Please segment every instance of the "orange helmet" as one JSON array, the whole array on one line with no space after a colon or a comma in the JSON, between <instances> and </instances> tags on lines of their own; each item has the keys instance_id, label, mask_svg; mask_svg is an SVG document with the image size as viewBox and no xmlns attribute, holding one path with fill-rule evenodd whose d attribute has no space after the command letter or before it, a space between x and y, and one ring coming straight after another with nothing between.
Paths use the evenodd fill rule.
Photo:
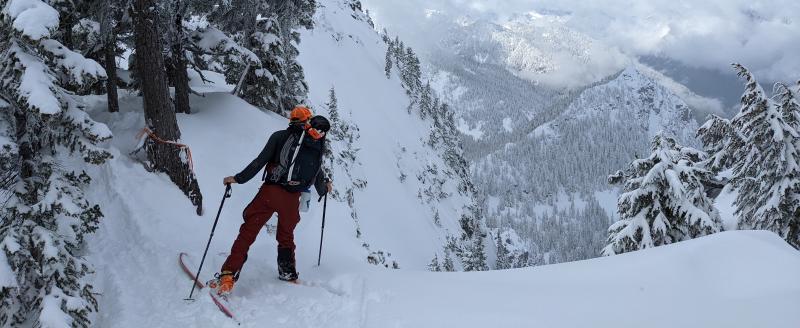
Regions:
<instances>
[{"instance_id":1,"label":"orange helmet","mask_svg":"<svg viewBox=\"0 0 800 328\"><path fill-rule=\"evenodd\" d=\"M302 105L297 105L291 112L290 117L290 121L293 122L303 122L309 120L313 115L310 109Z\"/></svg>"}]
</instances>

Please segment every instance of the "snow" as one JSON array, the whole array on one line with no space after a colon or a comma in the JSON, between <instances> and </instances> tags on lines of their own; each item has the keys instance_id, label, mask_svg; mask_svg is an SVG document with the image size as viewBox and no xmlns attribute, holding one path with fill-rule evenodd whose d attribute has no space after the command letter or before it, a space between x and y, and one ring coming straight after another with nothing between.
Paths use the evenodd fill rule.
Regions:
<instances>
[{"instance_id":1,"label":"snow","mask_svg":"<svg viewBox=\"0 0 800 328\"><path fill-rule=\"evenodd\" d=\"M329 200L321 266L316 266L322 211L319 203L312 204L295 231L301 286L276 280L276 240L265 228L253 246L230 303L243 325L239 326L219 312L203 290L195 294L196 302L184 301L192 284L177 266L178 252L188 252L195 268L206 244L224 189L221 179L237 172L259 153L271 132L286 127L286 118L261 111L234 97L219 75L207 74L212 83L205 84L192 74L192 88L204 93L203 97L191 95L192 115L177 114L183 141L191 147L199 184L204 196L205 215L197 217L189 200L162 174L149 173L128 154L137 146L135 137L144 124L139 96L121 91L119 113L106 113L104 96L86 96L90 114L116 136L105 145L113 156L106 165L86 168L94 179L86 191L88 199L101 204L105 216L97 232L88 238L88 260L95 265L94 282L101 307L94 327L467 327L521 326L562 327L754 327L796 327L800 322L800 280L800 255L776 236L763 232L732 232L635 253L586 261L526 269L476 273L436 273L423 271L448 234L457 231L457 216L464 201L455 197L435 205L442 217L443 228L434 226L430 207L417 199L416 173L434 159L422 143L430 128L406 110L408 100L397 78L386 79L383 71L385 48L375 32L352 18L346 6L329 0L317 16L317 29L303 33L300 58L311 91L309 104L316 113L327 114L323 105L331 85L336 88L341 116L359 125L359 163L354 169L370 183L364 190L356 191L359 225L352 220L347 204ZM208 280L221 265L241 223L241 212L260 186L259 181L233 187L233 196L225 201L200 280ZM375 250L387 250L400 264L401 270L386 270L366 263L366 242ZM410 176L404 183L397 178L401 170ZM332 38L333 30L353 37ZM0 266L1 283L6 269ZM364 237L355 238L359 227Z\"/></svg>"},{"instance_id":2,"label":"snow","mask_svg":"<svg viewBox=\"0 0 800 328\"><path fill-rule=\"evenodd\" d=\"M800 255L775 235L767 232L733 232L719 234L678 244L613 257L526 269L479 273L445 273L441 274L394 272L378 276L369 281L368 285L387 286L369 306L369 318L364 326L431 327L521 327L716 327L795 327L800 321L800 313L794 310L800 305L800 282L795 278L800 272ZM752 277L777 275L776 279L756 280ZM681 313L673 316L666 313Z\"/></svg>"},{"instance_id":3,"label":"snow","mask_svg":"<svg viewBox=\"0 0 800 328\"><path fill-rule=\"evenodd\" d=\"M218 51L224 53L230 51L234 51L247 59L253 63L259 63L260 61L255 53L239 45L232 39L216 28L208 27L200 31L196 32L194 37L196 43L199 48L207 52L214 52Z\"/></svg>"},{"instance_id":4,"label":"snow","mask_svg":"<svg viewBox=\"0 0 800 328\"><path fill-rule=\"evenodd\" d=\"M644 123L647 127L647 132L650 139L663 131L668 136L676 138L679 143L689 146L694 146L698 144L695 134L698 125L691 117L691 110L684 100L667 87L640 71L641 67L636 65L630 65L623 70L618 77L611 81L585 90L569 107L563 117L582 119L592 119L605 114L613 120L627 120L633 118Z\"/></svg>"},{"instance_id":5,"label":"snow","mask_svg":"<svg viewBox=\"0 0 800 328\"><path fill-rule=\"evenodd\" d=\"M468 123L464 120L459 118L458 121L457 127L460 132L475 139L475 140L479 140L483 137L484 133L482 129L483 122L478 122L474 128L471 128Z\"/></svg>"},{"instance_id":6,"label":"snow","mask_svg":"<svg viewBox=\"0 0 800 328\"><path fill-rule=\"evenodd\" d=\"M730 231L738 229L738 222L737 217L734 213L736 208L734 203L736 199L738 192L732 189L732 185L728 184L722 191L719 196L715 200L715 206L718 210L722 219L723 229L726 231Z\"/></svg>"},{"instance_id":7,"label":"snow","mask_svg":"<svg viewBox=\"0 0 800 328\"><path fill-rule=\"evenodd\" d=\"M557 137L558 136L558 132L552 127L552 123L546 123L535 128L529 135L530 136L536 137L549 136Z\"/></svg>"},{"instance_id":8,"label":"snow","mask_svg":"<svg viewBox=\"0 0 800 328\"><path fill-rule=\"evenodd\" d=\"M61 309L62 299L60 299L66 295L63 295L58 288L54 288L59 293L46 295L42 300L42 310L39 315L38 320L42 328L54 328L70 326L73 324L74 319Z\"/></svg>"},{"instance_id":9,"label":"snow","mask_svg":"<svg viewBox=\"0 0 800 328\"><path fill-rule=\"evenodd\" d=\"M50 36L50 31L55 29L58 25L59 21L58 12L53 8L44 2L37 0L11 0L2 11L2 15L9 15L13 20L12 25L14 29L34 40L38 40L42 38Z\"/></svg>"},{"instance_id":10,"label":"snow","mask_svg":"<svg viewBox=\"0 0 800 328\"><path fill-rule=\"evenodd\" d=\"M513 124L513 119L507 117L502 120L502 125L505 130L510 133L511 132L513 132L513 127L512 122Z\"/></svg>"},{"instance_id":11,"label":"snow","mask_svg":"<svg viewBox=\"0 0 800 328\"><path fill-rule=\"evenodd\" d=\"M619 217L617 209L618 200L619 194L619 190L610 189L609 190L597 191L594 192L594 197L597 201L601 208L605 211L608 216L612 221L616 221Z\"/></svg>"},{"instance_id":12,"label":"snow","mask_svg":"<svg viewBox=\"0 0 800 328\"><path fill-rule=\"evenodd\" d=\"M24 72L21 77L19 89L26 101L33 107L38 109L41 114L55 114L61 111L60 103L53 91L54 87L53 74L49 74L48 69L39 59L32 56L17 48L14 53L24 68ZM11 47L18 47L16 44Z\"/></svg>"},{"instance_id":13,"label":"snow","mask_svg":"<svg viewBox=\"0 0 800 328\"><path fill-rule=\"evenodd\" d=\"M58 41L50 39L41 40L42 47L53 55L58 63L71 75L73 80L79 84L83 84L84 77L102 78L106 78L106 73L103 67L94 60L85 58L84 56L65 47Z\"/></svg>"},{"instance_id":14,"label":"snow","mask_svg":"<svg viewBox=\"0 0 800 328\"><path fill-rule=\"evenodd\" d=\"M0 248L0 288L7 287L13 287L18 286L14 273L8 263L7 259L6 252Z\"/></svg>"}]
</instances>

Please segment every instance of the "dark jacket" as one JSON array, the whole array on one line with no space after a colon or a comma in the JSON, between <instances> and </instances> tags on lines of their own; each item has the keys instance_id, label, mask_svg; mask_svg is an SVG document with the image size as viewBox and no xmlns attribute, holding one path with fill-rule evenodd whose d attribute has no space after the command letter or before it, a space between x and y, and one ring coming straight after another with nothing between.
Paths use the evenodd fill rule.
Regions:
<instances>
[{"instance_id":1,"label":"dark jacket","mask_svg":"<svg viewBox=\"0 0 800 328\"><path fill-rule=\"evenodd\" d=\"M299 134L303 132L302 127L291 125L285 130L277 131L271 135L266 145L257 157L246 167L239 173L234 176L235 181L240 184L246 183L250 180L266 166L269 169L280 164L280 153L288 138L294 134ZM326 179L326 174L321 167L316 176L314 184L315 188L320 196L327 194ZM314 139L307 135L306 136L303 143L321 143L324 141ZM269 179L265 183L270 184Z\"/></svg>"}]
</instances>

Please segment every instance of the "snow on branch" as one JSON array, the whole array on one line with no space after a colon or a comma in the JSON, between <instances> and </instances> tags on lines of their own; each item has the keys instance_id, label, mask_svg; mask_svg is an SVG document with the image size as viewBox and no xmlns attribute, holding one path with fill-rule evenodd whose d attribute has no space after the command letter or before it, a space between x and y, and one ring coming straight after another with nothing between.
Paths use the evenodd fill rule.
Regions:
<instances>
[{"instance_id":1,"label":"snow on branch","mask_svg":"<svg viewBox=\"0 0 800 328\"><path fill-rule=\"evenodd\" d=\"M45 39L40 43L44 50L45 50L54 56L56 64L71 76L72 80L80 85L84 85L86 77L97 79L103 79L107 77L104 68L94 60L85 58L84 56L67 48L57 41L52 39Z\"/></svg>"},{"instance_id":2,"label":"snow on branch","mask_svg":"<svg viewBox=\"0 0 800 328\"><path fill-rule=\"evenodd\" d=\"M18 90L20 99L42 114L55 114L61 112L61 106L58 98L55 93L56 87L53 73L40 59L29 54L20 48L16 43L12 43L10 53L14 58L10 59L17 61L22 69L22 73Z\"/></svg>"},{"instance_id":3,"label":"snow on branch","mask_svg":"<svg viewBox=\"0 0 800 328\"><path fill-rule=\"evenodd\" d=\"M59 23L59 14L53 7L39 0L10 0L2 10L2 16L9 16L13 28L31 39L36 40L50 36L51 31L57 27Z\"/></svg>"},{"instance_id":4,"label":"snow on branch","mask_svg":"<svg viewBox=\"0 0 800 328\"><path fill-rule=\"evenodd\" d=\"M208 27L204 29L196 31L192 37L196 45L203 51L207 53L218 54L227 54L234 53L238 55L244 60L254 65L260 65L261 62L256 54L246 48L241 46L237 42L220 30L213 27Z\"/></svg>"}]
</instances>

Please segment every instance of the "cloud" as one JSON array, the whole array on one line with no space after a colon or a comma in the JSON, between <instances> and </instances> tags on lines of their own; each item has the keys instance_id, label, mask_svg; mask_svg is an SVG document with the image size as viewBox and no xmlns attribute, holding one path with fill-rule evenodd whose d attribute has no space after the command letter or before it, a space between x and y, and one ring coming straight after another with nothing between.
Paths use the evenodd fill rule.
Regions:
<instances>
[{"instance_id":1,"label":"cloud","mask_svg":"<svg viewBox=\"0 0 800 328\"><path fill-rule=\"evenodd\" d=\"M452 14L488 17L501 23L516 14L534 11L543 14L560 16L566 19L568 26L627 54L637 56L649 55L669 58L691 67L708 68L731 74L729 63L740 62L746 65L761 79L791 82L800 78L800 1L794 0L753 1L749 0L710 0L706 1L682 0L617 0L600 2L576 0L364 0L365 5L372 10L377 21L395 30L413 31L410 21L424 18L424 9L432 9ZM406 39L431 35L417 31L408 34L398 31Z\"/></svg>"}]
</instances>

